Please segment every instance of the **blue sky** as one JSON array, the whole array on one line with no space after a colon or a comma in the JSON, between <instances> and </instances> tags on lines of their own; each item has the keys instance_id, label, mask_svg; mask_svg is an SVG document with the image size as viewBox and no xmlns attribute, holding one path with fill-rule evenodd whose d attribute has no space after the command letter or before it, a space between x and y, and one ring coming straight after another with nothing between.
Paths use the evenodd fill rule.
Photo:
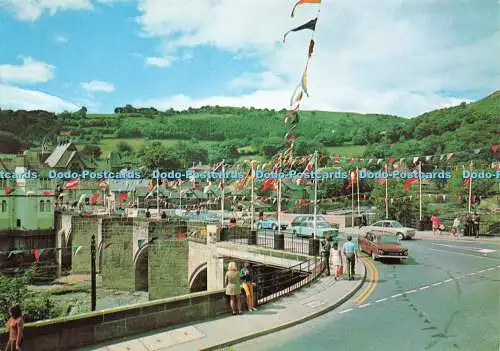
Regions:
<instances>
[{"instance_id":1,"label":"blue sky","mask_svg":"<svg viewBox=\"0 0 500 351\"><path fill-rule=\"evenodd\" d=\"M294 1L277 0L271 4L263 0L190 0L189 5L170 0L0 0L0 108L39 108L56 111L73 110L85 104L91 112L112 112L114 107L128 104L180 109L205 105L222 105L287 108L291 95L304 67L310 32L291 33L286 44L281 43L282 33L316 16L317 5L305 5L297 9L295 18L291 19L289 14ZM345 2L324 0L316 32L316 50L309 68L309 96L301 105L306 109L385 113L414 116L429 110L481 98L498 88L499 70L495 62L500 38L497 24L498 4L496 0L420 0L394 0Z\"/></svg>"}]
</instances>

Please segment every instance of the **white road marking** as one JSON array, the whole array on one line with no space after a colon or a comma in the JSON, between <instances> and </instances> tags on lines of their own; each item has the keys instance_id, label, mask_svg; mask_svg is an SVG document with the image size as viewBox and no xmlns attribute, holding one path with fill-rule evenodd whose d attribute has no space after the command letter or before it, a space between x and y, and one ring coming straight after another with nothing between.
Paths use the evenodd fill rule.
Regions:
<instances>
[{"instance_id":1,"label":"white road marking","mask_svg":"<svg viewBox=\"0 0 500 351\"><path fill-rule=\"evenodd\" d=\"M350 309L344 310L338 313L341 314L346 313L352 311L353 310L351 307Z\"/></svg>"},{"instance_id":2,"label":"white road marking","mask_svg":"<svg viewBox=\"0 0 500 351\"><path fill-rule=\"evenodd\" d=\"M419 287L421 288L406 291L403 293L401 293L390 296L390 298L395 298L408 294L414 293L418 291L422 291L427 289L431 287L436 287L445 283L450 282L455 280L450 278L446 280L439 282L434 283L430 285ZM469 274L465 275L464 275L454 279L459 279L466 278L466 276L470 276L487 271L491 271L495 269L496 268L500 268L500 265L496 267L491 267L486 269L475 272L467 273ZM386 297L375 301L374 303L378 303L383 302L388 300L389 298ZM364 304L357 307L359 308L363 308L372 305L372 303L366 303ZM349 308L338 313L343 314L349 312L353 310L353 308Z\"/></svg>"},{"instance_id":3,"label":"white road marking","mask_svg":"<svg viewBox=\"0 0 500 351\"><path fill-rule=\"evenodd\" d=\"M468 247L455 245L441 244L433 243L436 245L459 249L467 251L472 251L480 253L491 253L496 252L496 250L483 248L473 247Z\"/></svg>"},{"instance_id":4,"label":"white road marking","mask_svg":"<svg viewBox=\"0 0 500 351\"><path fill-rule=\"evenodd\" d=\"M452 251L447 250L443 250L431 248L429 248L429 250L446 253L450 254L461 255L469 256L474 257L481 259L487 259L498 260L498 258L484 256L480 256L478 255L465 253Z\"/></svg>"}]
</instances>

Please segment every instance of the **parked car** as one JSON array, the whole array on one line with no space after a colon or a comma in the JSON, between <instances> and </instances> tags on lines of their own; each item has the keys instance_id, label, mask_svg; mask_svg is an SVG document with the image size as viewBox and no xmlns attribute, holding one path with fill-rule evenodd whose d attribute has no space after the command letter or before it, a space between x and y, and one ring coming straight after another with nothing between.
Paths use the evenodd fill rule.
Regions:
<instances>
[{"instance_id":1,"label":"parked car","mask_svg":"<svg viewBox=\"0 0 500 351\"><path fill-rule=\"evenodd\" d=\"M373 260L380 259L397 259L401 262L408 258L408 249L400 244L399 239L391 235L379 235L368 233L366 235L359 238L358 243L361 251L365 252L371 256Z\"/></svg>"},{"instance_id":2,"label":"parked car","mask_svg":"<svg viewBox=\"0 0 500 351\"><path fill-rule=\"evenodd\" d=\"M314 232L314 216L298 216L293 220L291 224L292 230L294 235L301 236L306 236L311 237ZM321 238L329 236L335 239L338 235L338 229L331 226L328 222L325 217L321 216L316 216L316 231L315 236Z\"/></svg>"},{"instance_id":3,"label":"parked car","mask_svg":"<svg viewBox=\"0 0 500 351\"><path fill-rule=\"evenodd\" d=\"M267 229L278 230L278 221L273 219L263 219L265 220L260 220L257 224L257 228L260 229ZM284 223L280 223L281 228L282 230L286 230L288 226L288 224Z\"/></svg>"},{"instance_id":4,"label":"parked car","mask_svg":"<svg viewBox=\"0 0 500 351\"><path fill-rule=\"evenodd\" d=\"M365 234L370 233L380 235L384 234L387 235L391 235L395 236L400 240L406 239L410 239L415 238L416 230L417 229L403 226L400 222L393 220L383 220L362 228Z\"/></svg>"}]
</instances>

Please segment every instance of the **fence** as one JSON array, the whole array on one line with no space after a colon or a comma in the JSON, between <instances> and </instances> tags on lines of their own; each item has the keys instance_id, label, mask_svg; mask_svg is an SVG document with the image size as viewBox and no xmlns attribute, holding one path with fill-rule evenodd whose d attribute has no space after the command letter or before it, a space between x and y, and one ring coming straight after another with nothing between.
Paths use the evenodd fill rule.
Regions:
<instances>
[{"instance_id":1,"label":"fence","mask_svg":"<svg viewBox=\"0 0 500 351\"><path fill-rule=\"evenodd\" d=\"M309 283L319 276L323 271L325 267L325 262L322 256L318 257L314 257L309 260L288 268L266 272L258 271L256 273L256 287L255 287L257 303L259 305L273 301L285 295L287 295Z\"/></svg>"},{"instance_id":2,"label":"fence","mask_svg":"<svg viewBox=\"0 0 500 351\"><path fill-rule=\"evenodd\" d=\"M292 252L294 253L312 256L318 256L320 252L320 240L309 238L302 238L294 236L290 233L282 232L279 235L277 231L266 230L258 232L247 227L235 227L233 228L222 228L220 238L221 241L228 241L240 244L255 245L261 247Z\"/></svg>"}]
</instances>

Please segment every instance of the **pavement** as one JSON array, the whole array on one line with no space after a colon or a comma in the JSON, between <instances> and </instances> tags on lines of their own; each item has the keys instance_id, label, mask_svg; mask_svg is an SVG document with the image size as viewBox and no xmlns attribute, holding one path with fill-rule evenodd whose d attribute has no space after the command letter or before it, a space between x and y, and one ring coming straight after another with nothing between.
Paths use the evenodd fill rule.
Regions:
<instances>
[{"instance_id":1,"label":"pavement","mask_svg":"<svg viewBox=\"0 0 500 351\"><path fill-rule=\"evenodd\" d=\"M297 326L232 346L231 351L320 351L334 349L340 351L380 351L465 350L500 351L500 246L497 242L484 243L452 240L448 241L444 237L440 240L411 240L402 242L409 249L409 258L405 263L367 260L367 284L341 307Z\"/></svg>"},{"instance_id":2,"label":"pavement","mask_svg":"<svg viewBox=\"0 0 500 351\"><path fill-rule=\"evenodd\" d=\"M359 261L356 265L356 279L352 281L344 280L335 281L332 276L323 275L309 285L273 302L258 306L258 310L251 312L246 311L241 315L225 317L174 329L160 331L141 336L134 339L85 350L116 351L160 351L215 350L239 343L303 323L335 309L350 299L362 286L366 277L366 269L364 264Z\"/></svg>"}]
</instances>

